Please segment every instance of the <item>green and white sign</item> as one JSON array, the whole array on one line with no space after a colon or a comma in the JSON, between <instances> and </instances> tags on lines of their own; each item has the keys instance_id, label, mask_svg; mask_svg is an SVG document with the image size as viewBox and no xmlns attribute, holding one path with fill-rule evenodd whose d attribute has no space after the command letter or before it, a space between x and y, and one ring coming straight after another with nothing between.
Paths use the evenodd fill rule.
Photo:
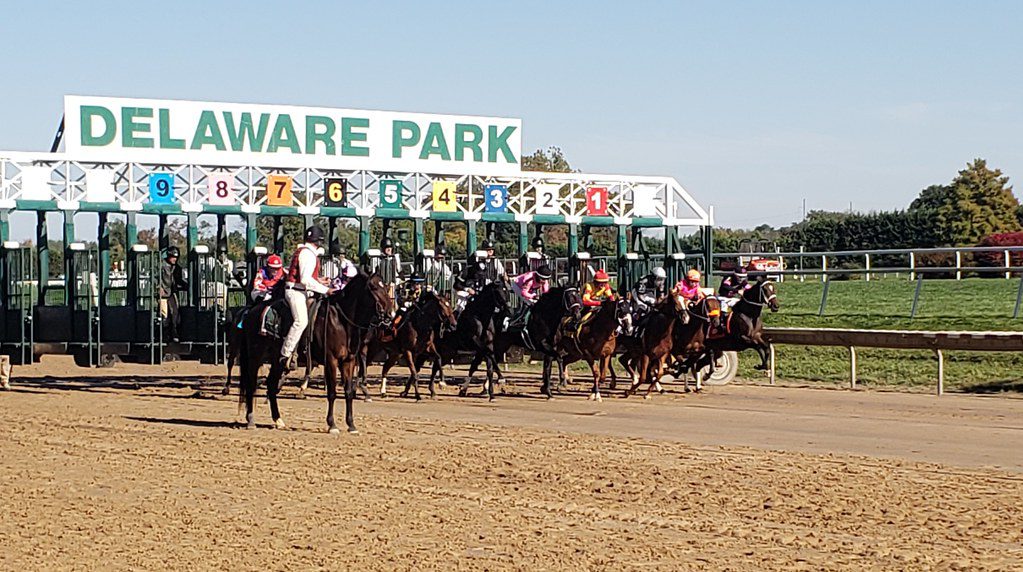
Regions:
<instances>
[{"instance_id":1,"label":"green and white sign","mask_svg":"<svg viewBox=\"0 0 1023 572\"><path fill-rule=\"evenodd\" d=\"M216 165L260 165L278 167L490 175L519 174L521 151L521 119L250 104L79 96L65 96L65 147L68 157L83 161Z\"/></svg>"}]
</instances>

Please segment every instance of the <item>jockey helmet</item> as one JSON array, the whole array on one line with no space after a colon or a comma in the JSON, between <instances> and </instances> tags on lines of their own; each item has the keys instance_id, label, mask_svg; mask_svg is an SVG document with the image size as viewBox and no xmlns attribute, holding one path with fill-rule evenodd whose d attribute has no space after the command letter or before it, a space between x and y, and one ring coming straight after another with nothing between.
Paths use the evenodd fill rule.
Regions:
<instances>
[{"instance_id":1,"label":"jockey helmet","mask_svg":"<svg viewBox=\"0 0 1023 572\"><path fill-rule=\"evenodd\" d=\"M609 277L607 273L602 269L598 269L594 276L594 281L600 283L605 283L609 282Z\"/></svg>"},{"instance_id":2,"label":"jockey helmet","mask_svg":"<svg viewBox=\"0 0 1023 572\"><path fill-rule=\"evenodd\" d=\"M304 235L306 243L317 244L321 244L324 239L324 234L323 230L319 227L314 225L307 228Z\"/></svg>"},{"instance_id":3,"label":"jockey helmet","mask_svg":"<svg viewBox=\"0 0 1023 572\"><path fill-rule=\"evenodd\" d=\"M667 273L663 267L658 266L653 269L652 273L655 278L660 279L667 279Z\"/></svg>"},{"instance_id":4,"label":"jockey helmet","mask_svg":"<svg viewBox=\"0 0 1023 572\"><path fill-rule=\"evenodd\" d=\"M381 249L392 247L393 247L393 242L390 237L384 237L381 241L380 245Z\"/></svg>"},{"instance_id":5,"label":"jockey helmet","mask_svg":"<svg viewBox=\"0 0 1023 572\"><path fill-rule=\"evenodd\" d=\"M282 268L283 264L282 260L280 256L275 254L271 254L267 259L266 264L269 268L278 269Z\"/></svg>"},{"instance_id":6,"label":"jockey helmet","mask_svg":"<svg viewBox=\"0 0 1023 572\"><path fill-rule=\"evenodd\" d=\"M545 247L545 243L543 237L538 236L533 239L531 244L532 248L536 249Z\"/></svg>"},{"instance_id":7,"label":"jockey helmet","mask_svg":"<svg viewBox=\"0 0 1023 572\"><path fill-rule=\"evenodd\" d=\"M551 276L552 272L548 265L541 265L536 271L535 269L535 274L538 279L544 280L548 280Z\"/></svg>"},{"instance_id":8,"label":"jockey helmet","mask_svg":"<svg viewBox=\"0 0 1023 572\"><path fill-rule=\"evenodd\" d=\"M494 242L488 239L484 239L486 240L482 241L481 246L483 250L493 250L494 248Z\"/></svg>"},{"instance_id":9,"label":"jockey helmet","mask_svg":"<svg viewBox=\"0 0 1023 572\"><path fill-rule=\"evenodd\" d=\"M446 245L442 243L438 245L437 245L435 249L435 256L446 256L447 252Z\"/></svg>"},{"instance_id":10,"label":"jockey helmet","mask_svg":"<svg viewBox=\"0 0 1023 572\"><path fill-rule=\"evenodd\" d=\"M169 259L170 258L176 258L180 256L180 250L175 246L171 246L166 249L165 258Z\"/></svg>"},{"instance_id":11,"label":"jockey helmet","mask_svg":"<svg viewBox=\"0 0 1023 572\"><path fill-rule=\"evenodd\" d=\"M701 280L701 273L696 269L691 269L686 273L686 278L691 281L698 282Z\"/></svg>"},{"instance_id":12,"label":"jockey helmet","mask_svg":"<svg viewBox=\"0 0 1023 572\"><path fill-rule=\"evenodd\" d=\"M412 274L410 280L414 283L422 283L426 281L424 276L420 273L417 271Z\"/></svg>"},{"instance_id":13,"label":"jockey helmet","mask_svg":"<svg viewBox=\"0 0 1023 572\"><path fill-rule=\"evenodd\" d=\"M736 268L734 272L734 276L739 279L747 279L748 275L746 268L740 266L740 267Z\"/></svg>"}]
</instances>

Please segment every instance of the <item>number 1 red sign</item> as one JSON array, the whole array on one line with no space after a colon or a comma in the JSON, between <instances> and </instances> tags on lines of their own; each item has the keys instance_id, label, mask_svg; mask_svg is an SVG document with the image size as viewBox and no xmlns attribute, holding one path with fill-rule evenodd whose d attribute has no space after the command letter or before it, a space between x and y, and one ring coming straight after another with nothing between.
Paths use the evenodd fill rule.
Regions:
<instances>
[{"instance_id":1,"label":"number 1 red sign","mask_svg":"<svg viewBox=\"0 0 1023 572\"><path fill-rule=\"evenodd\" d=\"M608 216L608 191L607 187L588 187L586 190L586 202L587 214L591 216Z\"/></svg>"}]
</instances>

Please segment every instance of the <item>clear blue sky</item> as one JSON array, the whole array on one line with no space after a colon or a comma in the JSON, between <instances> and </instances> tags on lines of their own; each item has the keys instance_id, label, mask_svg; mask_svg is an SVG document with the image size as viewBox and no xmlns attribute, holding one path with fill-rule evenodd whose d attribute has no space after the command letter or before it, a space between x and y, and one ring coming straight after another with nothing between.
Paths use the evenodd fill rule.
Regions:
<instances>
[{"instance_id":1,"label":"clear blue sky","mask_svg":"<svg viewBox=\"0 0 1023 572\"><path fill-rule=\"evenodd\" d=\"M925 185L948 182L967 161L981 156L1013 178L1023 173L1023 4L1016 2L681 2L499 3L365 2L206 2L27 2L6 9L0 27L4 58L0 113L0 150L48 150L65 94L140 96L510 116L523 118L524 151L559 144L575 167L591 172L672 175L705 205L714 204L721 226L783 225L799 218L802 198L811 209L874 210L905 207Z\"/></svg>"}]
</instances>

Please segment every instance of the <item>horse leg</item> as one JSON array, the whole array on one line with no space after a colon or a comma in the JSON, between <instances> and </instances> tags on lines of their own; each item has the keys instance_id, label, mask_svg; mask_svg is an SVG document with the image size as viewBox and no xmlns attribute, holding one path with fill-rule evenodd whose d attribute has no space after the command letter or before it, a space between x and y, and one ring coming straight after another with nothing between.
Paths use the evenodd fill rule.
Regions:
<instances>
[{"instance_id":1,"label":"horse leg","mask_svg":"<svg viewBox=\"0 0 1023 572\"><path fill-rule=\"evenodd\" d=\"M364 400L368 402L372 401L372 398L368 390L368 385L366 380L367 370L366 358L363 351L360 349L357 360L359 380L358 385L363 394Z\"/></svg>"},{"instance_id":2,"label":"horse leg","mask_svg":"<svg viewBox=\"0 0 1023 572\"><path fill-rule=\"evenodd\" d=\"M552 357L546 354L544 355L543 376L541 389L541 393L549 399L553 398L550 388L550 381Z\"/></svg>"},{"instance_id":3,"label":"horse leg","mask_svg":"<svg viewBox=\"0 0 1023 572\"><path fill-rule=\"evenodd\" d=\"M465 397L472 382L473 376L482 362L482 356L477 352L474 356L469 368L466 380L464 381L459 390L459 396Z\"/></svg>"},{"instance_id":4,"label":"horse leg","mask_svg":"<svg viewBox=\"0 0 1023 572\"><path fill-rule=\"evenodd\" d=\"M234 351L229 351L227 362L227 369L226 380L221 392L223 396L229 395L230 391L231 379L231 373L234 366L235 361L236 357Z\"/></svg>"},{"instance_id":5,"label":"horse leg","mask_svg":"<svg viewBox=\"0 0 1023 572\"><path fill-rule=\"evenodd\" d=\"M433 375L431 374L429 381L429 388L430 396L431 400L436 399L436 393ZM417 359L416 366L417 371L422 371L422 368L425 364L427 357L426 353ZM434 355L432 360L436 361L437 357L438 356Z\"/></svg>"},{"instance_id":6,"label":"horse leg","mask_svg":"<svg viewBox=\"0 0 1023 572\"><path fill-rule=\"evenodd\" d=\"M381 383L380 396L385 398L387 387L387 375L391 367L393 367L396 363L398 358L397 354L392 354L388 352L381 371ZM407 391L400 396L402 397L407 396Z\"/></svg>"},{"instance_id":7,"label":"horse leg","mask_svg":"<svg viewBox=\"0 0 1023 572\"><path fill-rule=\"evenodd\" d=\"M279 362L277 362L272 365L268 375L266 383L267 399L270 405L271 415L275 429L284 429L285 425L281 417L277 398L278 396L283 370Z\"/></svg>"},{"instance_id":8,"label":"horse leg","mask_svg":"<svg viewBox=\"0 0 1023 572\"><path fill-rule=\"evenodd\" d=\"M342 379L345 385L345 403L346 413L345 417L347 428L349 433L354 434L358 433L354 420L354 411L353 406L356 392L354 372L355 366L355 360L349 356L342 365Z\"/></svg>"},{"instance_id":9,"label":"horse leg","mask_svg":"<svg viewBox=\"0 0 1023 572\"><path fill-rule=\"evenodd\" d=\"M410 387L414 387L415 397L416 401L421 401L421 398L418 386L418 372L416 367L416 363L411 350L405 350L405 358L407 362L410 373L406 383L405 390L401 393L402 397L407 397Z\"/></svg>"},{"instance_id":10,"label":"horse leg","mask_svg":"<svg viewBox=\"0 0 1023 572\"><path fill-rule=\"evenodd\" d=\"M589 360L588 365L590 366L593 379L593 383L590 394L588 397L589 400L600 400L599 391L599 383L600 375L599 371L602 366L601 364L603 357L598 360Z\"/></svg>"},{"instance_id":11,"label":"horse leg","mask_svg":"<svg viewBox=\"0 0 1023 572\"><path fill-rule=\"evenodd\" d=\"M328 355L324 367L324 371L328 405L327 414L328 431L332 434L339 434L340 432L335 422L334 413L334 405L337 393L338 373L338 362L334 356Z\"/></svg>"},{"instance_id":12,"label":"horse leg","mask_svg":"<svg viewBox=\"0 0 1023 572\"><path fill-rule=\"evenodd\" d=\"M244 339L241 354L241 390L239 396L239 414L244 402L246 429L255 429L256 425L254 419L254 399L256 390L259 365L255 357L250 355L247 347L248 341Z\"/></svg>"},{"instance_id":13,"label":"horse leg","mask_svg":"<svg viewBox=\"0 0 1023 572\"><path fill-rule=\"evenodd\" d=\"M639 363L639 367L634 370L632 376L633 380L631 385L625 392L624 397L627 397L633 393L634 393L648 373L650 358L648 354L643 354L640 358Z\"/></svg>"},{"instance_id":14,"label":"horse leg","mask_svg":"<svg viewBox=\"0 0 1023 572\"><path fill-rule=\"evenodd\" d=\"M613 363L612 356L608 355L605 359L605 364L606 372L610 373L611 379L609 390L616 390L617 376L615 371L613 367Z\"/></svg>"},{"instance_id":15,"label":"horse leg","mask_svg":"<svg viewBox=\"0 0 1023 572\"><path fill-rule=\"evenodd\" d=\"M648 386L644 399L649 399L651 391L661 376L663 371L664 357L662 356L657 362L654 366L654 373L652 378Z\"/></svg>"}]
</instances>

